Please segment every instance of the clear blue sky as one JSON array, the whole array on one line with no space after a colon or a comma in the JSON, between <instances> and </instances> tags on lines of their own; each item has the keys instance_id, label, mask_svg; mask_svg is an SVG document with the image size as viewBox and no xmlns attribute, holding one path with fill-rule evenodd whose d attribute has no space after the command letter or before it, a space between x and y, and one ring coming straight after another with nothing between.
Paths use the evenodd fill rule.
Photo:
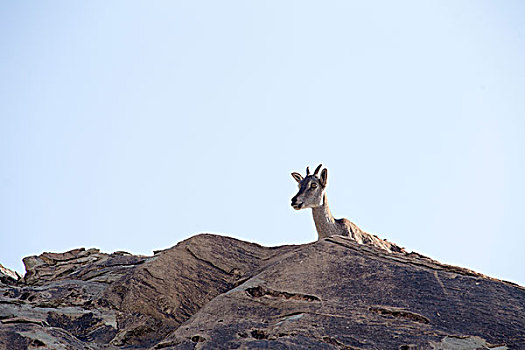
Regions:
<instances>
[{"instance_id":1,"label":"clear blue sky","mask_svg":"<svg viewBox=\"0 0 525 350\"><path fill-rule=\"evenodd\" d=\"M438 260L525 285L525 4L519 1L140 1L1 1L0 10L0 263L23 273L22 257L48 251L63 251L78 247L97 247L107 252L123 250L147 255L200 232L219 233L266 245L299 244L317 239L310 211L294 212L289 203L297 188L289 173L322 163L329 168L328 200L335 216L351 219L363 229Z\"/></svg>"}]
</instances>

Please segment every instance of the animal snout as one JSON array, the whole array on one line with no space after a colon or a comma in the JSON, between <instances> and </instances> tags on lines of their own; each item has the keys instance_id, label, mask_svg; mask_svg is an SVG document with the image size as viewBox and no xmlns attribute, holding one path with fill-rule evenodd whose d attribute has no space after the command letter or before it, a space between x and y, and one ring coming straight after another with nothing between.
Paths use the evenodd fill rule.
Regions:
<instances>
[{"instance_id":1,"label":"animal snout","mask_svg":"<svg viewBox=\"0 0 525 350\"><path fill-rule=\"evenodd\" d=\"M301 208L302 205L303 204L298 202L297 197L293 197L291 200L291 205L295 210L296 208L296 210Z\"/></svg>"}]
</instances>

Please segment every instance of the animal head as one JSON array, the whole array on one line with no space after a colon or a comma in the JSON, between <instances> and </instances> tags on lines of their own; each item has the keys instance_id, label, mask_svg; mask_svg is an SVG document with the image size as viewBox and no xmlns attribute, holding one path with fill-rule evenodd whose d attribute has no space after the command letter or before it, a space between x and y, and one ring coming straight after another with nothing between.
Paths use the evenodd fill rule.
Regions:
<instances>
[{"instance_id":1,"label":"animal head","mask_svg":"<svg viewBox=\"0 0 525 350\"><path fill-rule=\"evenodd\" d=\"M304 177L300 174L296 172L291 173L292 177L298 182L299 192L291 199L291 206L296 210L319 207L323 204L323 198L327 183L327 170L326 168L322 170L320 176L317 175L323 164L320 164L315 170L313 174L310 174L310 170L308 166L306 169L306 177Z\"/></svg>"}]
</instances>

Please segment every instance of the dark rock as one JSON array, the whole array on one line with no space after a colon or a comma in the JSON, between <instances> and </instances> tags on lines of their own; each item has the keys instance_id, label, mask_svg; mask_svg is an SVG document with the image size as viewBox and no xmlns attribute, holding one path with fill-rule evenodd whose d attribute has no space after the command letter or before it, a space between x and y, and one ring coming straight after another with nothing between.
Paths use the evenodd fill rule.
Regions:
<instances>
[{"instance_id":1,"label":"dark rock","mask_svg":"<svg viewBox=\"0 0 525 350\"><path fill-rule=\"evenodd\" d=\"M28 273L20 280L12 278L0 284L0 349L116 349L120 348L191 349L313 348L320 349L525 349L525 289L521 286L487 277L467 269L445 265L416 253L391 253L358 244L347 238L336 236L305 245L268 248L226 237L205 234L193 237L151 257L135 256L125 252L106 254L94 249L77 249L64 253L47 253L23 259Z\"/></svg>"},{"instance_id":2,"label":"dark rock","mask_svg":"<svg viewBox=\"0 0 525 350\"><path fill-rule=\"evenodd\" d=\"M283 255L279 262L268 266L237 287L213 299L163 341L177 344L173 349L190 344L192 335L196 330L207 340L201 344L200 349L227 348L296 348L409 349L446 348L453 342L449 339L463 339L463 344L477 344L475 348L488 348L494 344L503 344L512 349L525 348L525 289L514 284L489 278L469 270L441 264L418 254L389 253L360 245L344 237L335 236L315 243L301 246L294 251Z\"/></svg>"},{"instance_id":3,"label":"dark rock","mask_svg":"<svg viewBox=\"0 0 525 350\"><path fill-rule=\"evenodd\" d=\"M16 272L4 267L4 266L0 264L0 283L4 284L13 285L17 283L20 280L21 276Z\"/></svg>"}]
</instances>

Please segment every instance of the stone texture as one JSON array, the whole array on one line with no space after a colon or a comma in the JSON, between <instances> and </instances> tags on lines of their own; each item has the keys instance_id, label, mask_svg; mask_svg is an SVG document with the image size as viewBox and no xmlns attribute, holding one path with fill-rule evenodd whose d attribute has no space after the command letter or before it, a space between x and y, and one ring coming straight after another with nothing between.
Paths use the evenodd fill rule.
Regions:
<instances>
[{"instance_id":1,"label":"stone texture","mask_svg":"<svg viewBox=\"0 0 525 350\"><path fill-rule=\"evenodd\" d=\"M4 267L4 266L0 264L0 282L4 283L5 284L12 284L19 280L21 277L16 272Z\"/></svg>"},{"instance_id":2,"label":"stone texture","mask_svg":"<svg viewBox=\"0 0 525 350\"><path fill-rule=\"evenodd\" d=\"M225 348L299 348L398 349L425 349L439 346L444 339L479 336L487 347L503 343L512 348L525 348L525 292L522 287L482 276L472 271L442 264L417 254L389 254L371 247L361 245L341 236L333 237L305 246L291 254L284 255L277 265L269 266L237 287L213 299L190 319L159 344L156 348L191 348L212 349L221 344Z\"/></svg>"},{"instance_id":3,"label":"stone texture","mask_svg":"<svg viewBox=\"0 0 525 350\"><path fill-rule=\"evenodd\" d=\"M445 265L416 253L389 253L369 246L359 245L345 237L335 236L305 245L276 247L270 248L221 236L204 234L195 236L150 257L134 256L124 252L106 254L94 249L77 249L63 253L45 253L23 259L28 271L23 279L7 278L0 280L0 349L115 349L126 348L149 349L280 349L301 348L336 349L525 349L525 289L521 286L487 277L467 269Z\"/></svg>"}]
</instances>

